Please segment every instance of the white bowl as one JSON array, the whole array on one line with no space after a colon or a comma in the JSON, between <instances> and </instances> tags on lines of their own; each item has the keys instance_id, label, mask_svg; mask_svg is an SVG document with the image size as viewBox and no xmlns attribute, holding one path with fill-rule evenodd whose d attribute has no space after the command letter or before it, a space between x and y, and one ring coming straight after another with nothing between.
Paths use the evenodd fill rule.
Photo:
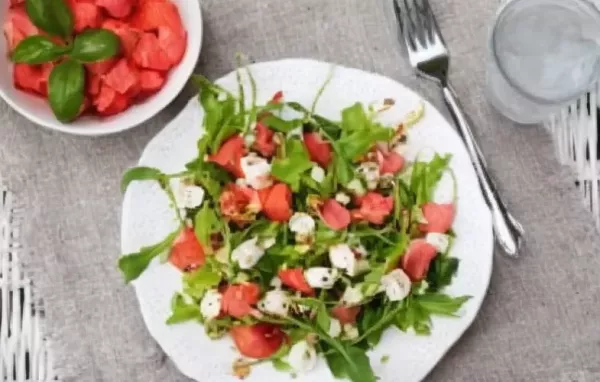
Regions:
<instances>
[{"instance_id":1,"label":"white bowl","mask_svg":"<svg viewBox=\"0 0 600 382\"><path fill-rule=\"evenodd\" d=\"M0 35L0 96L13 108L25 117L37 124L52 129L71 134L89 136L100 136L119 132L129 129L146 121L162 110L174 99L186 84L196 65L201 49L203 30L202 16L199 2L187 0L170 0L178 7L184 26L187 31L187 50L180 64L169 71L167 80L164 87L158 92L144 101L132 106L122 113L109 117L85 116L65 125L56 119L46 100L29 94L15 88L13 84L12 65L8 57L6 42L4 37ZM0 6L0 21L4 22L8 7L4 1Z\"/></svg>"}]
</instances>

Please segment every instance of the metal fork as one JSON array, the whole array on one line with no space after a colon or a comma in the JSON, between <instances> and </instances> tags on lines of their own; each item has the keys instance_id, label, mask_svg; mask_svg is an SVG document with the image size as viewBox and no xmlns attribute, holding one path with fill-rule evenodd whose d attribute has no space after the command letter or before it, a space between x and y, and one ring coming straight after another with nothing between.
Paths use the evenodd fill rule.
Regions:
<instances>
[{"instance_id":1,"label":"metal fork","mask_svg":"<svg viewBox=\"0 0 600 382\"><path fill-rule=\"evenodd\" d=\"M493 226L496 240L507 256L519 257L524 231L521 225L508 211L506 205L500 196L495 185L488 172L485 160L472 132L471 125L458 100L455 92L449 83L447 76L449 65L449 52L444 42L428 0L392 0L396 16L399 23L402 36L407 48L410 63L418 75L438 83L441 88L445 102L450 111L468 151L476 171L483 194L492 212Z\"/></svg>"}]
</instances>

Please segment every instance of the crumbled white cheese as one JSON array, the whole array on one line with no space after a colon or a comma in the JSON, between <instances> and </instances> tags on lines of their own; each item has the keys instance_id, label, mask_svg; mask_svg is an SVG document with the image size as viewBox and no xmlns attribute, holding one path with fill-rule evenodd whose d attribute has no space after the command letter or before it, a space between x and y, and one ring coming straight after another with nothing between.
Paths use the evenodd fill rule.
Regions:
<instances>
[{"instance_id":1,"label":"crumbled white cheese","mask_svg":"<svg viewBox=\"0 0 600 382\"><path fill-rule=\"evenodd\" d=\"M363 162L357 169L358 174L364 179L366 183L369 190L375 190L378 185L380 177L380 173L379 164L375 162Z\"/></svg>"},{"instance_id":2,"label":"crumbled white cheese","mask_svg":"<svg viewBox=\"0 0 600 382\"><path fill-rule=\"evenodd\" d=\"M265 252L265 250L258 242L258 237L254 237L254 238L247 240L242 243L232 251L231 258L238 263L241 269L251 269L261 259Z\"/></svg>"},{"instance_id":3,"label":"crumbled white cheese","mask_svg":"<svg viewBox=\"0 0 600 382\"><path fill-rule=\"evenodd\" d=\"M290 306L290 299L288 293L282 290L275 289L277 290L272 290L266 293L264 297L258 304L258 308L263 312L278 316L287 317Z\"/></svg>"},{"instance_id":4,"label":"crumbled white cheese","mask_svg":"<svg viewBox=\"0 0 600 382\"><path fill-rule=\"evenodd\" d=\"M304 235L309 235L314 233L316 225L315 220L311 216L306 213L301 212L297 212L292 215L289 221L289 227L291 231L297 234Z\"/></svg>"},{"instance_id":5,"label":"crumbled white cheese","mask_svg":"<svg viewBox=\"0 0 600 382\"><path fill-rule=\"evenodd\" d=\"M171 182L171 188L173 192L178 209L179 208L186 209L190 209L200 207L203 202L205 196L205 192L203 188L199 186L189 183L187 181L180 179L173 179Z\"/></svg>"},{"instance_id":6,"label":"crumbled white cheese","mask_svg":"<svg viewBox=\"0 0 600 382\"><path fill-rule=\"evenodd\" d=\"M316 366L317 360L317 354L315 348L311 345L305 340L298 342L292 346L288 354L287 359L287 363L297 372L307 372L311 370Z\"/></svg>"},{"instance_id":7,"label":"crumbled white cheese","mask_svg":"<svg viewBox=\"0 0 600 382\"><path fill-rule=\"evenodd\" d=\"M317 182L318 183L322 183L325 178L325 173L324 169L317 165L314 165L311 170L311 178Z\"/></svg>"},{"instance_id":8,"label":"crumbled white cheese","mask_svg":"<svg viewBox=\"0 0 600 382\"><path fill-rule=\"evenodd\" d=\"M425 238L427 242L435 247L439 253L445 253L448 249L450 241L450 236L446 234L438 233L428 233Z\"/></svg>"},{"instance_id":9,"label":"crumbled white cheese","mask_svg":"<svg viewBox=\"0 0 600 382\"><path fill-rule=\"evenodd\" d=\"M333 338L340 336L342 329L341 324L339 320L334 318L331 318L330 322L330 326L328 331L328 335Z\"/></svg>"},{"instance_id":10,"label":"crumbled white cheese","mask_svg":"<svg viewBox=\"0 0 600 382\"><path fill-rule=\"evenodd\" d=\"M282 282L280 278L276 276L272 278L269 284L272 287L276 289L278 289L282 288Z\"/></svg>"},{"instance_id":11,"label":"crumbled white cheese","mask_svg":"<svg viewBox=\"0 0 600 382\"><path fill-rule=\"evenodd\" d=\"M357 327L351 324L344 324L343 329L343 338L345 339L352 340L358 338L360 334Z\"/></svg>"},{"instance_id":12,"label":"crumbled white cheese","mask_svg":"<svg viewBox=\"0 0 600 382\"><path fill-rule=\"evenodd\" d=\"M356 272L356 266L357 261L354 253L350 247L346 244L337 244L329 248L329 258L332 265L336 268L342 269L346 271L350 276L354 276Z\"/></svg>"},{"instance_id":13,"label":"crumbled white cheese","mask_svg":"<svg viewBox=\"0 0 600 382\"><path fill-rule=\"evenodd\" d=\"M256 135L252 132L250 132L244 136L244 141L245 147L250 148L252 147L256 140Z\"/></svg>"},{"instance_id":14,"label":"crumbled white cheese","mask_svg":"<svg viewBox=\"0 0 600 382\"><path fill-rule=\"evenodd\" d=\"M342 192L338 192L335 196L335 200L340 203L340 204L345 205L349 204L351 202L351 198L347 194Z\"/></svg>"},{"instance_id":15,"label":"crumbled white cheese","mask_svg":"<svg viewBox=\"0 0 600 382\"><path fill-rule=\"evenodd\" d=\"M314 288L331 289L339 277L339 273L336 269L323 267L312 267L304 271L304 275L308 284Z\"/></svg>"},{"instance_id":16,"label":"crumbled white cheese","mask_svg":"<svg viewBox=\"0 0 600 382\"><path fill-rule=\"evenodd\" d=\"M248 185L257 190L266 188L272 185L273 181L270 175L271 171L271 165L267 160L252 153L245 157L241 158L241 167Z\"/></svg>"},{"instance_id":17,"label":"crumbled white cheese","mask_svg":"<svg viewBox=\"0 0 600 382\"><path fill-rule=\"evenodd\" d=\"M340 302L344 305L349 306L353 306L358 305L363 301L364 296L361 290L360 286L347 286L343 294Z\"/></svg>"},{"instance_id":18,"label":"crumbled white cheese","mask_svg":"<svg viewBox=\"0 0 600 382\"><path fill-rule=\"evenodd\" d=\"M202 315L206 320L210 320L214 319L219 316L221 310L221 306L222 296L216 289L211 289L206 292L202 299L200 303L200 311Z\"/></svg>"},{"instance_id":19,"label":"crumbled white cheese","mask_svg":"<svg viewBox=\"0 0 600 382\"><path fill-rule=\"evenodd\" d=\"M396 269L391 272L383 276L380 281L381 287L387 296L390 301L401 301L409 295L411 288L412 284L410 279L402 269Z\"/></svg>"},{"instance_id":20,"label":"crumbled white cheese","mask_svg":"<svg viewBox=\"0 0 600 382\"><path fill-rule=\"evenodd\" d=\"M354 178L348 183L347 188L352 193L357 196L362 196L367 193L366 192L365 188L362 183L360 179Z\"/></svg>"}]
</instances>

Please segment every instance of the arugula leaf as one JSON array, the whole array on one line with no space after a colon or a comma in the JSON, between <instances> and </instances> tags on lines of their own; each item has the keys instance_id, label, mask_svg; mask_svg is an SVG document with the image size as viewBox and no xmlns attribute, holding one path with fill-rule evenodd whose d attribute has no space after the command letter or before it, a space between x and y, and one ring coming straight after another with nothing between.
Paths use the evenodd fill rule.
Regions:
<instances>
[{"instance_id":1,"label":"arugula leaf","mask_svg":"<svg viewBox=\"0 0 600 382\"><path fill-rule=\"evenodd\" d=\"M348 160L352 161L360 157L368 152L377 141L389 141L394 136L394 130L383 126L370 120L366 114L362 105L358 102L342 111L342 120L341 124L342 130L342 138L337 142L341 150L341 154Z\"/></svg>"},{"instance_id":2,"label":"arugula leaf","mask_svg":"<svg viewBox=\"0 0 600 382\"><path fill-rule=\"evenodd\" d=\"M201 244L206 248L211 246L211 235L221 227L221 223L214 209L210 207L209 203L205 202L196 214L194 221L194 226L195 234Z\"/></svg>"},{"instance_id":3,"label":"arugula leaf","mask_svg":"<svg viewBox=\"0 0 600 382\"><path fill-rule=\"evenodd\" d=\"M369 152L375 143L381 141L387 141L393 137L394 130L377 124L373 124L361 130L357 130L349 134L344 131L344 136L337 142L342 151L342 153L346 159L353 161Z\"/></svg>"},{"instance_id":4,"label":"arugula leaf","mask_svg":"<svg viewBox=\"0 0 600 382\"><path fill-rule=\"evenodd\" d=\"M271 361L273 365L274 369L284 372L288 372L292 370L291 366L286 362L279 358L276 358Z\"/></svg>"},{"instance_id":5,"label":"arugula leaf","mask_svg":"<svg viewBox=\"0 0 600 382\"><path fill-rule=\"evenodd\" d=\"M176 293L173 298L172 303L172 313L170 317L166 320L167 325L171 325L180 323L196 319L197 320L202 320L200 309L198 304L194 303L188 304L180 293Z\"/></svg>"},{"instance_id":6,"label":"arugula leaf","mask_svg":"<svg viewBox=\"0 0 600 382\"><path fill-rule=\"evenodd\" d=\"M214 152L220 147L221 143L238 131L243 130L244 110L240 110L236 115L236 101L233 95L222 88L212 83L202 76L193 76L192 80L200 89L199 99L204 111L204 115L203 124L206 135L201 138L202 144L199 142L200 159L208 147Z\"/></svg>"},{"instance_id":7,"label":"arugula leaf","mask_svg":"<svg viewBox=\"0 0 600 382\"><path fill-rule=\"evenodd\" d=\"M370 361L364 350L354 346L348 346L346 349L347 354L351 361L346 360L346 365L345 372L352 382L376 382L377 379L371 366Z\"/></svg>"},{"instance_id":8,"label":"arugula leaf","mask_svg":"<svg viewBox=\"0 0 600 382\"><path fill-rule=\"evenodd\" d=\"M233 323L231 317L227 317L220 319L215 319L204 322L204 328L205 332L209 338L213 339L217 339L221 338L228 333Z\"/></svg>"},{"instance_id":9,"label":"arugula leaf","mask_svg":"<svg viewBox=\"0 0 600 382\"><path fill-rule=\"evenodd\" d=\"M261 120L262 123L270 128L270 129L278 132L287 133L303 125L303 120L301 119L285 120L272 114L270 114Z\"/></svg>"},{"instance_id":10,"label":"arugula leaf","mask_svg":"<svg viewBox=\"0 0 600 382\"><path fill-rule=\"evenodd\" d=\"M161 171L155 168L141 166L128 169L124 174L121 181L121 191L125 192L127 188L132 181L155 180L159 182L163 187L166 182L167 176Z\"/></svg>"},{"instance_id":11,"label":"arugula leaf","mask_svg":"<svg viewBox=\"0 0 600 382\"><path fill-rule=\"evenodd\" d=\"M188 165L193 168L195 181L201 185L210 196L213 201L218 201L222 190L222 184L229 182L231 178L229 174L223 169L213 163L204 162L196 166L189 164Z\"/></svg>"},{"instance_id":12,"label":"arugula leaf","mask_svg":"<svg viewBox=\"0 0 600 382\"><path fill-rule=\"evenodd\" d=\"M347 362L346 361L341 354L337 353L324 354L329 368L334 377L338 379L343 379L347 377L346 366Z\"/></svg>"},{"instance_id":13,"label":"arugula leaf","mask_svg":"<svg viewBox=\"0 0 600 382\"><path fill-rule=\"evenodd\" d=\"M454 298L444 294L433 293L426 294L415 296L413 302L422 309L430 314L433 314L449 316L455 316L457 311L461 308L463 304L471 298L470 296L463 296Z\"/></svg>"},{"instance_id":14,"label":"arugula leaf","mask_svg":"<svg viewBox=\"0 0 600 382\"><path fill-rule=\"evenodd\" d=\"M444 172L447 170L452 155L448 154L442 157L437 154L434 157L431 162L425 162L417 161L413 166L412 174L410 184L410 189L416 196L416 204L419 206L432 200L435 189Z\"/></svg>"},{"instance_id":15,"label":"arugula leaf","mask_svg":"<svg viewBox=\"0 0 600 382\"><path fill-rule=\"evenodd\" d=\"M193 272L184 274L183 281L184 289L185 293L197 299L201 298L207 290L218 286L222 279L221 275L212 269L207 265Z\"/></svg>"},{"instance_id":16,"label":"arugula leaf","mask_svg":"<svg viewBox=\"0 0 600 382\"><path fill-rule=\"evenodd\" d=\"M429 284L428 290L434 292L442 289L451 284L453 276L454 276L458 269L459 263L459 259L446 256L437 256L432 262L429 269L427 277L427 281Z\"/></svg>"},{"instance_id":17,"label":"arugula leaf","mask_svg":"<svg viewBox=\"0 0 600 382\"><path fill-rule=\"evenodd\" d=\"M371 332L366 337L367 342L371 347L379 343L381 338L384 331L387 327L387 325L378 330L370 331L370 329L374 327L380 319L385 316L385 306L380 303L378 304L370 304L369 309L365 309L359 322L359 326L362 333Z\"/></svg>"},{"instance_id":18,"label":"arugula leaf","mask_svg":"<svg viewBox=\"0 0 600 382\"><path fill-rule=\"evenodd\" d=\"M259 272L259 276L264 283L267 284L278 274L279 269L286 259L282 256L264 255L258 262L253 269Z\"/></svg>"},{"instance_id":19,"label":"arugula leaf","mask_svg":"<svg viewBox=\"0 0 600 382\"><path fill-rule=\"evenodd\" d=\"M386 261L384 267L384 273L388 273L397 267L401 257L403 256L409 243L409 239L408 235L403 234L398 242L392 247L388 249L385 254Z\"/></svg>"},{"instance_id":20,"label":"arugula leaf","mask_svg":"<svg viewBox=\"0 0 600 382\"><path fill-rule=\"evenodd\" d=\"M357 101L355 104L342 110L342 118L341 127L345 134L348 134L352 132L364 130L368 128L369 120L367 116L361 103Z\"/></svg>"},{"instance_id":21,"label":"arugula leaf","mask_svg":"<svg viewBox=\"0 0 600 382\"><path fill-rule=\"evenodd\" d=\"M328 313L325 304L320 304L317 311L316 322L319 327L325 332L327 333L329 331L331 323L331 318Z\"/></svg>"},{"instance_id":22,"label":"arugula leaf","mask_svg":"<svg viewBox=\"0 0 600 382\"><path fill-rule=\"evenodd\" d=\"M331 142L333 150L336 154L333 161L333 166L335 173L336 179L338 184L345 186L353 179L354 172L351 166L345 159L342 155L342 150L338 142Z\"/></svg>"},{"instance_id":23,"label":"arugula leaf","mask_svg":"<svg viewBox=\"0 0 600 382\"><path fill-rule=\"evenodd\" d=\"M302 174L313 167L313 163L311 162L302 142L296 139L292 139L286 142L286 153L288 155L284 158L275 159L272 163L271 174L279 180L288 184L296 191L298 190Z\"/></svg>"},{"instance_id":24,"label":"arugula leaf","mask_svg":"<svg viewBox=\"0 0 600 382\"><path fill-rule=\"evenodd\" d=\"M431 321L429 313L413 302L413 298L412 297L405 299L401 310L396 315L395 324L401 331L405 332L412 327L416 334L421 335L429 335L431 328Z\"/></svg>"},{"instance_id":25,"label":"arugula leaf","mask_svg":"<svg viewBox=\"0 0 600 382\"><path fill-rule=\"evenodd\" d=\"M162 241L151 246L141 248L139 252L122 256L118 261L118 265L124 276L126 283L127 283L138 278L141 274L148 266L153 259L170 248L173 242L180 232L181 227L170 234Z\"/></svg>"}]
</instances>

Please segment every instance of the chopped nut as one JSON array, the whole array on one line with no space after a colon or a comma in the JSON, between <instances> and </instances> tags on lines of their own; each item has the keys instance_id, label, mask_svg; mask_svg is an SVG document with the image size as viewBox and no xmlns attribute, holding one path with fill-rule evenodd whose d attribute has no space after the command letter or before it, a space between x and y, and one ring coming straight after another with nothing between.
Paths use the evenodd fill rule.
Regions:
<instances>
[{"instance_id":1,"label":"chopped nut","mask_svg":"<svg viewBox=\"0 0 600 382\"><path fill-rule=\"evenodd\" d=\"M244 379L249 376L249 375L251 371L251 367L249 363L245 360L241 358L240 359L236 359L233 364L233 371L234 375L240 379Z\"/></svg>"}]
</instances>

